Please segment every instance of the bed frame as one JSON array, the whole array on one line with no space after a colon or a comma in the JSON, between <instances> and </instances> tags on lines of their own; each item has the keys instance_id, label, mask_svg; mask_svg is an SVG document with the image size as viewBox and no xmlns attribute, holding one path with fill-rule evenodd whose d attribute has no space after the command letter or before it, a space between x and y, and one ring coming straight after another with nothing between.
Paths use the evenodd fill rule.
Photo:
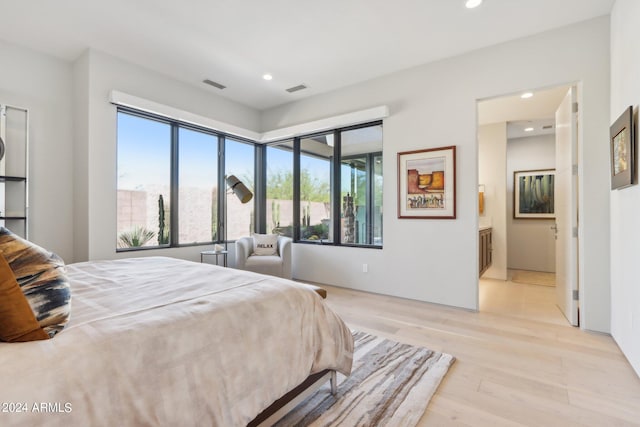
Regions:
<instances>
[{"instance_id":1,"label":"bed frame","mask_svg":"<svg viewBox=\"0 0 640 427\"><path fill-rule=\"evenodd\" d=\"M305 381L276 401L262 412L247 425L247 427L270 427L283 417L300 403L310 396L329 380L331 384L331 393L335 396L337 392L337 386L336 371L325 370L308 377Z\"/></svg>"}]
</instances>

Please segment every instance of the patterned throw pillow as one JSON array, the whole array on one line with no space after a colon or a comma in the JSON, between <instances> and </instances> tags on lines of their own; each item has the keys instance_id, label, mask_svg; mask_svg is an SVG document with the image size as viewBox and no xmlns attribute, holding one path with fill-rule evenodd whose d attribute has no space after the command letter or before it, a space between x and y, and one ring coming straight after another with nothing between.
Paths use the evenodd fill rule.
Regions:
<instances>
[{"instance_id":1,"label":"patterned throw pillow","mask_svg":"<svg viewBox=\"0 0 640 427\"><path fill-rule=\"evenodd\" d=\"M6 259L15 275L16 279L29 303L41 328L51 337L62 330L68 322L70 314L70 302L71 296L69 283L65 274L65 266L63 260L55 254L14 234L4 227L0 227L0 253Z\"/></svg>"},{"instance_id":2,"label":"patterned throw pillow","mask_svg":"<svg viewBox=\"0 0 640 427\"><path fill-rule=\"evenodd\" d=\"M17 282L14 274L4 257L0 256L0 341L11 342L22 342L49 339L49 335L43 331L39 325L29 304L20 287Z\"/></svg>"},{"instance_id":3,"label":"patterned throw pillow","mask_svg":"<svg viewBox=\"0 0 640 427\"><path fill-rule=\"evenodd\" d=\"M278 235L276 234L253 234L254 246L254 255L276 255L277 251Z\"/></svg>"}]
</instances>

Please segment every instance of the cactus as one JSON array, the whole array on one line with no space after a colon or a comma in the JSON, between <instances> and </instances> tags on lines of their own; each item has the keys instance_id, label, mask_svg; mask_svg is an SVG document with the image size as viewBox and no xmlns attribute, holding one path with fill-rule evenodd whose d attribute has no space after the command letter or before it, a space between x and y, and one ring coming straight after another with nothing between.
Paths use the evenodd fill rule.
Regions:
<instances>
[{"instance_id":1,"label":"cactus","mask_svg":"<svg viewBox=\"0 0 640 427\"><path fill-rule=\"evenodd\" d=\"M311 209L310 202L307 202L307 206L303 208L303 212L302 225L306 227L310 227L310 213Z\"/></svg>"},{"instance_id":2,"label":"cactus","mask_svg":"<svg viewBox=\"0 0 640 427\"><path fill-rule=\"evenodd\" d=\"M218 204L217 187L213 187L211 195L211 229L212 241L222 241L222 236L218 236L218 230L219 232L218 223Z\"/></svg>"},{"instance_id":3,"label":"cactus","mask_svg":"<svg viewBox=\"0 0 640 427\"><path fill-rule=\"evenodd\" d=\"M275 200L272 200L271 207L272 225L272 229L275 229L276 227L276 214L275 212L276 208L276 204Z\"/></svg>"},{"instance_id":4,"label":"cactus","mask_svg":"<svg viewBox=\"0 0 640 427\"><path fill-rule=\"evenodd\" d=\"M276 200L272 200L271 208L272 216L272 225L273 225L272 229L275 230L280 226L280 203L276 204Z\"/></svg>"},{"instance_id":5,"label":"cactus","mask_svg":"<svg viewBox=\"0 0 640 427\"><path fill-rule=\"evenodd\" d=\"M168 236L169 235L165 236L165 217L164 200L162 194L160 194L158 200L158 224L159 229L157 237L159 245L168 244Z\"/></svg>"}]
</instances>

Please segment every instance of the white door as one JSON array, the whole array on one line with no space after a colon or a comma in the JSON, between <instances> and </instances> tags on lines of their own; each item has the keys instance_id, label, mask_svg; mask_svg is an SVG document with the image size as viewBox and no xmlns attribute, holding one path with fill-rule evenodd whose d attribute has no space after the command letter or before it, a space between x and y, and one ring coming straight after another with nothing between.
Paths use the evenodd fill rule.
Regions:
<instances>
[{"instance_id":1,"label":"white door","mask_svg":"<svg viewBox=\"0 0 640 427\"><path fill-rule=\"evenodd\" d=\"M571 325L577 326L579 322L578 311L578 216L577 201L578 182L577 165L577 116L576 87L571 87L556 112L556 161L555 192L555 210L556 220L555 227L556 249L556 284L557 304Z\"/></svg>"}]
</instances>

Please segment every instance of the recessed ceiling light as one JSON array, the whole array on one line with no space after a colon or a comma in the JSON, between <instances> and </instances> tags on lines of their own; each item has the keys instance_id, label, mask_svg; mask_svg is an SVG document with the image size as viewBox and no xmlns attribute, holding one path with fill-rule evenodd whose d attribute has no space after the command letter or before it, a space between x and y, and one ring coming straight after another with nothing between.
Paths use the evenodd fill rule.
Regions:
<instances>
[{"instance_id":1,"label":"recessed ceiling light","mask_svg":"<svg viewBox=\"0 0 640 427\"><path fill-rule=\"evenodd\" d=\"M273 79L273 76L271 74L267 73L262 76L264 80L265 80L269 81Z\"/></svg>"},{"instance_id":2,"label":"recessed ceiling light","mask_svg":"<svg viewBox=\"0 0 640 427\"><path fill-rule=\"evenodd\" d=\"M465 4L466 7L470 9L477 7L482 3L482 0L467 0Z\"/></svg>"},{"instance_id":3,"label":"recessed ceiling light","mask_svg":"<svg viewBox=\"0 0 640 427\"><path fill-rule=\"evenodd\" d=\"M526 132L531 132L535 129L532 127L528 127L523 130Z\"/></svg>"},{"instance_id":4,"label":"recessed ceiling light","mask_svg":"<svg viewBox=\"0 0 640 427\"><path fill-rule=\"evenodd\" d=\"M533 93L531 92L526 92L521 95L522 100L523 99L527 99L532 97L533 95Z\"/></svg>"}]
</instances>

